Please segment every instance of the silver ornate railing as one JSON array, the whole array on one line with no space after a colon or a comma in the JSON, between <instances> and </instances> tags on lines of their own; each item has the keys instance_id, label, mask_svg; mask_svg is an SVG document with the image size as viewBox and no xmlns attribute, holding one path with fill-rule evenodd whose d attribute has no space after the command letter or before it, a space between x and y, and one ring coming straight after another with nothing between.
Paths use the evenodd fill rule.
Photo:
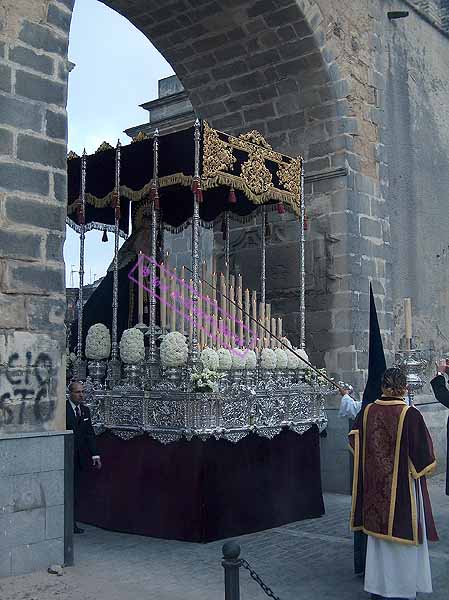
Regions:
<instances>
[{"instance_id":1,"label":"silver ornate railing","mask_svg":"<svg viewBox=\"0 0 449 600\"><path fill-rule=\"evenodd\" d=\"M92 411L92 420L97 433L108 430L123 439L127 439L146 434L164 444L184 438L189 440L196 436L204 440L212 437L237 442L250 433L255 433L271 439L286 429L302 434L316 424L321 432L327 425L325 397L331 391L325 387L300 381L297 375L286 372L266 372L259 370L251 372L228 371L215 392L197 392L189 388L188 380L182 371L169 373L150 391L126 383L111 389L105 389L86 382L87 399Z\"/></svg>"}]
</instances>

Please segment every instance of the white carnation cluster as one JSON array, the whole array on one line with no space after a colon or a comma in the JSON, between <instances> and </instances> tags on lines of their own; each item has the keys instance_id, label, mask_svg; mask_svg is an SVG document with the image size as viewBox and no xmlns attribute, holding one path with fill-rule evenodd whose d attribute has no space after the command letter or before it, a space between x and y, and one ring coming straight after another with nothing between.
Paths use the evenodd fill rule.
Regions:
<instances>
[{"instance_id":1,"label":"white carnation cluster","mask_svg":"<svg viewBox=\"0 0 449 600\"><path fill-rule=\"evenodd\" d=\"M288 348L292 348L292 344L288 338L286 337L281 337L281 342L283 342Z\"/></svg>"},{"instance_id":2,"label":"white carnation cluster","mask_svg":"<svg viewBox=\"0 0 449 600\"><path fill-rule=\"evenodd\" d=\"M256 369L257 363L257 356L254 350L248 350L245 356L245 369L248 370L252 370Z\"/></svg>"},{"instance_id":3,"label":"white carnation cluster","mask_svg":"<svg viewBox=\"0 0 449 600\"><path fill-rule=\"evenodd\" d=\"M111 341L108 328L103 323L98 323L91 326L88 331L86 338L85 354L87 359L97 361L105 360L109 358L111 347Z\"/></svg>"},{"instance_id":4,"label":"white carnation cluster","mask_svg":"<svg viewBox=\"0 0 449 600\"><path fill-rule=\"evenodd\" d=\"M181 332L173 331L164 336L163 340L160 347L160 356L162 365L167 368L183 367L187 362L188 358L188 345L185 337Z\"/></svg>"},{"instance_id":5,"label":"white carnation cluster","mask_svg":"<svg viewBox=\"0 0 449 600\"><path fill-rule=\"evenodd\" d=\"M287 350L288 362L287 368L290 369L295 370L299 369L304 370L307 366L297 355L303 358L308 362L309 361L308 356L304 349L300 349L294 348L295 354L291 350Z\"/></svg>"},{"instance_id":6,"label":"white carnation cluster","mask_svg":"<svg viewBox=\"0 0 449 600\"><path fill-rule=\"evenodd\" d=\"M279 369L286 369L288 364L288 357L286 351L281 348L277 348L273 351L275 352L276 360L276 368Z\"/></svg>"},{"instance_id":7,"label":"white carnation cluster","mask_svg":"<svg viewBox=\"0 0 449 600\"><path fill-rule=\"evenodd\" d=\"M276 367L276 355L273 349L267 348L263 348L261 355L261 369L274 370Z\"/></svg>"},{"instance_id":8,"label":"white carnation cluster","mask_svg":"<svg viewBox=\"0 0 449 600\"><path fill-rule=\"evenodd\" d=\"M204 369L201 373L192 373L190 380L195 384L196 391L213 391L217 387L217 383L221 376L220 374L213 370L208 369Z\"/></svg>"},{"instance_id":9,"label":"white carnation cluster","mask_svg":"<svg viewBox=\"0 0 449 600\"><path fill-rule=\"evenodd\" d=\"M202 351L200 356L204 369L208 370L215 371L219 368L219 358L217 353L213 348L205 347Z\"/></svg>"},{"instance_id":10,"label":"white carnation cluster","mask_svg":"<svg viewBox=\"0 0 449 600\"><path fill-rule=\"evenodd\" d=\"M122 361L127 364L138 364L145 358L144 335L140 330L135 328L124 330L120 343L120 356Z\"/></svg>"},{"instance_id":11,"label":"white carnation cluster","mask_svg":"<svg viewBox=\"0 0 449 600\"><path fill-rule=\"evenodd\" d=\"M234 348L231 353L232 361L232 368L238 370L243 370L245 369L246 359L246 355L244 350L238 348Z\"/></svg>"},{"instance_id":12,"label":"white carnation cluster","mask_svg":"<svg viewBox=\"0 0 449 600\"><path fill-rule=\"evenodd\" d=\"M225 348L219 348L217 352L219 360L219 369L222 370L227 370L231 369L232 365L232 359L231 354L229 350Z\"/></svg>"}]
</instances>

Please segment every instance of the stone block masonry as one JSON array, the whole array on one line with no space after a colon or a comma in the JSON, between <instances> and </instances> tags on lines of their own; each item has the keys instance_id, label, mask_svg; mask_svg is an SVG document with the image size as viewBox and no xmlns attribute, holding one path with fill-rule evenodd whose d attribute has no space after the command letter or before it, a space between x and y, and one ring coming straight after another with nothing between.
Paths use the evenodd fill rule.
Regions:
<instances>
[{"instance_id":1,"label":"stone block masonry","mask_svg":"<svg viewBox=\"0 0 449 600\"><path fill-rule=\"evenodd\" d=\"M18 575L38 570L45 570L52 564L64 564L72 538L64 535L66 518L73 524L72 495L65 492L66 483L64 473L64 466L71 472L70 465L71 456L66 456L65 445L72 436L71 432L66 434L62 433L36 434L19 434L15 436L0 436L0 576Z\"/></svg>"}]
</instances>

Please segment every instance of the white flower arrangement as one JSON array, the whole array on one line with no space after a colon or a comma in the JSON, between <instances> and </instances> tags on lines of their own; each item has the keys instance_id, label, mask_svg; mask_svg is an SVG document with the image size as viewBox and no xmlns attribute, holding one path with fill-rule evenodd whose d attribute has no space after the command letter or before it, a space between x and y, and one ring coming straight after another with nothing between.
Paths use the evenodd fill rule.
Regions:
<instances>
[{"instance_id":1,"label":"white flower arrangement","mask_svg":"<svg viewBox=\"0 0 449 600\"><path fill-rule=\"evenodd\" d=\"M165 335L161 343L160 350L161 364L167 368L183 367L187 362L188 358L188 345L185 337L181 332L174 331Z\"/></svg>"},{"instance_id":2,"label":"white flower arrangement","mask_svg":"<svg viewBox=\"0 0 449 600\"><path fill-rule=\"evenodd\" d=\"M216 371L219 367L219 358L217 352L212 348L207 347L202 350L200 357L204 369L208 369L212 371Z\"/></svg>"},{"instance_id":3,"label":"white flower arrangement","mask_svg":"<svg viewBox=\"0 0 449 600\"><path fill-rule=\"evenodd\" d=\"M296 353L306 361L310 363L309 358L305 350L301 349L295 349ZM306 363L300 360L299 359L299 363L298 368L303 370L307 368L307 367Z\"/></svg>"},{"instance_id":4,"label":"white flower arrangement","mask_svg":"<svg viewBox=\"0 0 449 600\"><path fill-rule=\"evenodd\" d=\"M267 348L263 348L261 355L261 369L274 370L276 367L276 355L273 349Z\"/></svg>"},{"instance_id":5,"label":"white flower arrangement","mask_svg":"<svg viewBox=\"0 0 449 600\"><path fill-rule=\"evenodd\" d=\"M328 381L319 375L322 374L327 377L329 377L325 368L317 369L318 373L309 368L304 369L304 381L311 385L327 385ZM333 380L333 378L330 379Z\"/></svg>"},{"instance_id":6,"label":"white flower arrangement","mask_svg":"<svg viewBox=\"0 0 449 600\"><path fill-rule=\"evenodd\" d=\"M240 349L238 348L234 348L231 353L232 363L232 368L238 370L245 370L246 358L245 350Z\"/></svg>"},{"instance_id":7,"label":"white flower arrangement","mask_svg":"<svg viewBox=\"0 0 449 600\"><path fill-rule=\"evenodd\" d=\"M289 348L291 349L292 348L292 344L288 338L286 337L281 337L281 341Z\"/></svg>"},{"instance_id":8,"label":"white flower arrangement","mask_svg":"<svg viewBox=\"0 0 449 600\"><path fill-rule=\"evenodd\" d=\"M85 354L86 358L90 360L99 361L108 359L111 349L111 342L109 330L103 323L98 323L91 326L88 331L86 338Z\"/></svg>"},{"instance_id":9,"label":"white flower arrangement","mask_svg":"<svg viewBox=\"0 0 449 600\"><path fill-rule=\"evenodd\" d=\"M288 357L286 351L281 348L277 348L273 351L275 352L276 360L276 368L279 369L286 369L288 364Z\"/></svg>"},{"instance_id":10,"label":"white flower arrangement","mask_svg":"<svg viewBox=\"0 0 449 600\"><path fill-rule=\"evenodd\" d=\"M245 369L248 370L252 370L256 369L257 365L257 356L254 350L248 350L245 356Z\"/></svg>"},{"instance_id":11,"label":"white flower arrangement","mask_svg":"<svg viewBox=\"0 0 449 600\"><path fill-rule=\"evenodd\" d=\"M301 367L302 361L290 350L286 350L288 361L287 368L291 370L296 370Z\"/></svg>"},{"instance_id":12,"label":"white flower arrangement","mask_svg":"<svg viewBox=\"0 0 449 600\"><path fill-rule=\"evenodd\" d=\"M143 332L135 328L124 330L120 342L120 356L122 361L127 364L138 364L145 358L144 337Z\"/></svg>"},{"instance_id":13,"label":"white flower arrangement","mask_svg":"<svg viewBox=\"0 0 449 600\"><path fill-rule=\"evenodd\" d=\"M221 376L220 374L213 370L207 369L203 369L203 372L196 372L192 373L190 379L195 385L195 389L198 391L207 392L211 392L215 390L217 386L216 385Z\"/></svg>"},{"instance_id":14,"label":"white flower arrangement","mask_svg":"<svg viewBox=\"0 0 449 600\"><path fill-rule=\"evenodd\" d=\"M222 370L227 370L231 369L232 365L232 359L231 354L229 350L225 348L219 348L217 352L219 360L219 369Z\"/></svg>"}]
</instances>

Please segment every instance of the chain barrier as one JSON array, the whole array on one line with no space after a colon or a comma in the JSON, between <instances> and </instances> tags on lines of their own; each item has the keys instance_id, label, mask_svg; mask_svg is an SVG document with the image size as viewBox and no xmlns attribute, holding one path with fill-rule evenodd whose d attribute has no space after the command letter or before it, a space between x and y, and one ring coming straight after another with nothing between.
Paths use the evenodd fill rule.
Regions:
<instances>
[{"instance_id":1,"label":"chain barrier","mask_svg":"<svg viewBox=\"0 0 449 600\"><path fill-rule=\"evenodd\" d=\"M246 560L241 559L241 563L244 568L249 571L250 575L253 579L253 580L257 582L267 596L276 600L280 600L279 596L276 596L270 587L265 584L258 574L254 571Z\"/></svg>"}]
</instances>

